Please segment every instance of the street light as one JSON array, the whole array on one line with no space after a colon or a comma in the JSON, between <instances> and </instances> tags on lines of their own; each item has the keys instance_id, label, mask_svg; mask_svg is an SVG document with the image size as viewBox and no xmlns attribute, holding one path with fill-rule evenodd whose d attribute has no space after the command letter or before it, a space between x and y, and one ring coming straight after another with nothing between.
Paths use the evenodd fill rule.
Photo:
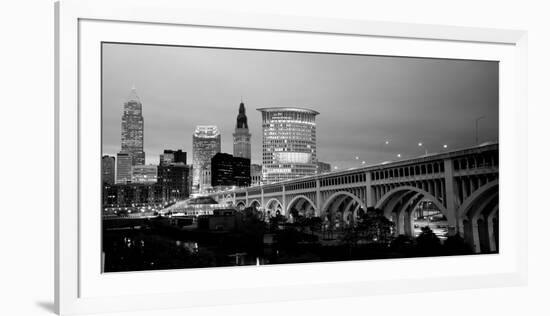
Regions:
<instances>
[{"instance_id":1,"label":"street light","mask_svg":"<svg viewBox=\"0 0 550 316\"><path fill-rule=\"evenodd\" d=\"M428 152L426 147L424 147L426 157L428 154ZM423 147L423 143L421 142L419 142L418 145L419 147Z\"/></svg>"},{"instance_id":2,"label":"street light","mask_svg":"<svg viewBox=\"0 0 550 316\"><path fill-rule=\"evenodd\" d=\"M477 145L479 144L478 133L478 125L479 121L485 118L485 116L480 116L475 119L475 144Z\"/></svg>"}]
</instances>

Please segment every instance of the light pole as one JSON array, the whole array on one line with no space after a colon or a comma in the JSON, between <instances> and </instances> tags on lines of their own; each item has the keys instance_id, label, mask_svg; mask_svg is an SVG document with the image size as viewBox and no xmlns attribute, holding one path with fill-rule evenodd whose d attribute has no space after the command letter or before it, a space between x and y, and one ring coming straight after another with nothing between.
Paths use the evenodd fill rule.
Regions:
<instances>
[{"instance_id":1,"label":"light pole","mask_svg":"<svg viewBox=\"0 0 550 316\"><path fill-rule=\"evenodd\" d=\"M428 153L427 148L424 146L425 154L427 157ZM418 145L419 147L423 147L423 143L421 142L419 142Z\"/></svg>"},{"instance_id":2,"label":"light pole","mask_svg":"<svg viewBox=\"0 0 550 316\"><path fill-rule=\"evenodd\" d=\"M485 116L480 116L475 119L475 144L477 145L479 144L478 133L478 125L479 121L485 118Z\"/></svg>"}]
</instances>

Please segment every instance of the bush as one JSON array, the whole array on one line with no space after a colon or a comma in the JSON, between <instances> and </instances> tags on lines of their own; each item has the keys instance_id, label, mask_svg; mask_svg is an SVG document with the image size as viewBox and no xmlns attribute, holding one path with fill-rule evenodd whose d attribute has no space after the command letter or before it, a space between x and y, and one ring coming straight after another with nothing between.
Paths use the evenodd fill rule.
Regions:
<instances>
[{"instance_id":1,"label":"bush","mask_svg":"<svg viewBox=\"0 0 550 316\"><path fill-rule=\"evenodd\" d=\"M441 254L442 250L442 246L439 239L428 226L426 226L421 228L421 233L416 239L416 248L420 255L436 255Z\"/></svg>"},{"instance_id":2,"label":"bush","mask_svg":"<svg viewBox=\"0 0 550 316\"><path fill-rule=\"evenodd\" d=\"M415 240L411 237L404 235L400 235L392 241L390 246L391 250L397 252L407 254L407 253L411 253L415 248Z\"/></svg>"},{"instance_id":3,"label":"bush","mask_svg":"<svg viewBox=\"0 0 550 316\"><path fill-rule=\"evenodd\" d=\"M446 254L453 255L461 255L472 254L473 252L471 248L459 234L456 234L452 236L448 236L443 245L444 250Z\"/></svg>"}]
</instances>

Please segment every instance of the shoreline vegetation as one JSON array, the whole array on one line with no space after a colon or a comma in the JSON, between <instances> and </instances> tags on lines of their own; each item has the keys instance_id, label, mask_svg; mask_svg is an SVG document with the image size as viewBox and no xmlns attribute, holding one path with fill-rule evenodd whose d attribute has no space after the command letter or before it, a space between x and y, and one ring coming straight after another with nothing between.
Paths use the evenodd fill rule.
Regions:
<instances>
[{"instance_id":1,"label":"shoreline vegetation","mask_svg":"<svg viewBox=\"0 0 550 316\"><path fill-rule=\"evenodd\" d=\"M295 210L291 210L292 222L288 222L286 217L278 215L265 220L262 213L252 208L248 208L231 216L235 224L229 228L217 227L213 229L188 225L192 223L165 217L148 218L137 220L121 219L117 227L103 220L103 250L105 257L104 272L112 272L215 267L296 263L305 263L440 256L475 254L459 235L449 236L442 242L428 226L421 228L421 232L416 238L404 235L394 236L392 222L385 218L380 210L370 208L365 211L360 211L354 224L344 228L336 228L326 224L320 217L305 218Z\"/></svg>"}]
</instances>

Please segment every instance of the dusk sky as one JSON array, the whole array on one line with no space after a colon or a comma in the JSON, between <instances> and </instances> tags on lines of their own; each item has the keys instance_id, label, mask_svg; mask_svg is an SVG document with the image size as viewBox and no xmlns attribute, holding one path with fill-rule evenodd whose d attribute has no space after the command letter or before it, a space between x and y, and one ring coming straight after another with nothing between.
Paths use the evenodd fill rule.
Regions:
<instances>
[{"instance_id":1,"label":"dusk sky","mask_svg":"<svg viewBox=\"0 0 550 316\"><path fill-rule=\"evenodd\" d=\"M103 44L103 154L114 155L120 150L121 121L123 105L134 85L143 105L144 129L144 148L147 163L157 164L163 149L181 149L188 152L188 164L192 156L192 133L197 125L217 125L222 135L222 152L232 153L232 139L241 98L245 104L252 141L252 162L261 164L261 114L255 109L266 107L296 107L307 108L321 112L317 117L317 155L320 160L342 168L359 166L361 160L371 164L408 158L424 154L424 147L431 153L443 151L443 145L447 144L449 150L472 146L475 142L475 119L481 116L486 117L479 121L479 142L498 141L498 62L325 54L141 45Z\"/></svg>"}]
</instances>

